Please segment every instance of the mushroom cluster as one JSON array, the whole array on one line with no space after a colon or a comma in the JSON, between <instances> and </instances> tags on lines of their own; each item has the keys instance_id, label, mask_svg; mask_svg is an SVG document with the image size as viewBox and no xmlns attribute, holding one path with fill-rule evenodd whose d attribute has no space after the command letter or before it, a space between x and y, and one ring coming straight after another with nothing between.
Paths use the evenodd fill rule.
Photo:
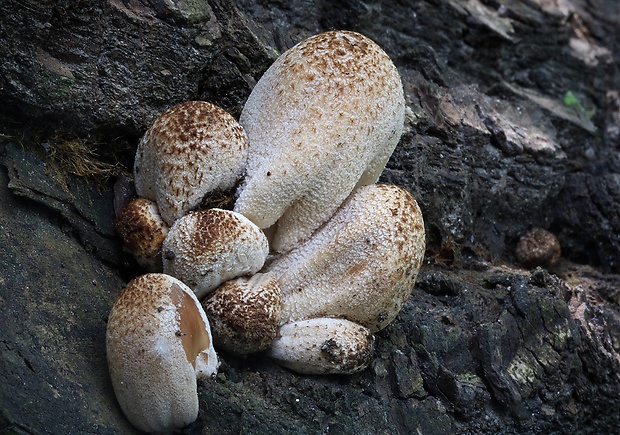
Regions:
<instances>
[{"instance_id":1,"label":"mushroom cluster","mask_svg":"<svg viewBox=\"0 0 620 435\"><path fill-rule=\"evenodd\" d=\"M399 73L387 54L369 38L350 31L331 31L306 39L283 54L265 73L252 92L238 121L211 103L193 101L177 105L162 113L147 131L138 146L134 169L137 196L117 215L117 228L126 248L148 272L129 283L114 306L108 322L107 349L112 382L121 407L134 425L146 431L170 431L192 422L197 416L196 377L216 374L218 363L214 348L239 355L262 351L282 365L301 374L353 373L364 369L372 359L375 332L387 326L397 315L412 290L426 248L422 213L412 195L400 186L375 184L400 138L404 121L404 96ZM153 368L153 380L138 376L143 363ZM211 207L213 198L230 198L230 206Z\"/></svg>"}]
</instances>

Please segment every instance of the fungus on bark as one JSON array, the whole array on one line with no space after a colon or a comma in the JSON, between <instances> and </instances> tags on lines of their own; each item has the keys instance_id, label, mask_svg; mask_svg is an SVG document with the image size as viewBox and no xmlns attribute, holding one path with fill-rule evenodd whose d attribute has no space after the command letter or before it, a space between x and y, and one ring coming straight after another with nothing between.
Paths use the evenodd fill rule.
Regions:
<instances>
[{"instance_id":1,"label":"fungus on bark","mask_svg":"<svg viewBox=\"0 0 620 435\"><path fill-rule=\"evenodd\" d=\"M236 354L247 354L264 350L268 348L276 336L281 317L282 303L281 294L275 275L271 273L258 273L249 278L242 277L225 282L202 302L205 311L210 320L216 348Z\"/></svg>"},{"instance_id":2,"label":"fungus on bark","mask_svg":"<svg viewBox=\"0 0 620 435\"><path fill-rule=\"evenodd\" d=\"M298 373L305 374L350 374L363 370L371 361L374 349L374 335L366 328L358 324L344 319L326 318L315 318L297 322L287 323L280 328L277 336L268 352L269 356L274 359L280 364Z\"/></svg>"},{"instance_id":3,"label":"fungus on bark","mask_svg":"<svg viewBox=\"0 0 620 435\"><path fill-rule=\"evenodd\" d=\"M306 39L280 56L256 84L244 107L240 120L250 141L246 174L234 210L242 213L262 229L277 224L271 247L278 252L286 252L309 237L316 229L330 218L356 185L375 183L401 137L404 120L404 95L399 73L389 57L378 45L365 36L350 31L330 31Z\"/></svg>"},{"instance_id":4,"label":"fungus on bark","mask_svg":"<svg viewBox=\"0 0 620 435\"><path fill-rule=\"evenodd\" d=\"M172 107L161 114L149 128L138 145L134 166L135 187L138 196L156 201L163 219L170 225L177 219L198 206L211 194L232 189L241 177L246 162L248 141L244 130L232 116L222 109L210 103L201 101L189 101Z\"/></svg>"},{"instance_id":5,"label":"fungus on bark","mask_svg":"<svg viewBox=\"0 0 620 435\"><path fill-rule=\"evenodd\" d=\"M136 198L123 207L116 219L116 228L123 241L124 249L133 255L137 262L149 272L162 272L161 246L168 233L168 226L161 217L156 202L143 198Z\"/></svg>"},{"instance_id":6,"label":"fungus on bark","mask_svg":"<svg viewBox=\"0 0 620 435\"><path fill-rule=\"evenodd\" d=\"M561 248L558 240L554 234L541 228L534 228L527 232L519 241L516 247L515 252L518 261L525 266L530 268L539 266L544 267L549 267L554 265L559 259L561 255Z\"/></svg>"},{"instance_id":7,"label":"fungus on bark","mask_svg":"<svg viewBox=\"0 0 620 435\"><path fill-rule=\"evenodd\" d=\"M200 300L226 281L237 277L256 273L262 268L268 254L269 248L267 238L261 230L243 215L232 211L213 208L190 213L177 220L171 228L162 246L163 268L164 272L181 280L193 289Z\"/></svg>"},{"instance_id":8,"label":"fungus on bark","mask_svg":"<svg viewBox=\"0 0 620 435\"><path fill-rule=\"evenodd\" d=\"M211 377L216 374L219 363L214 349L208 320L194 293L182 282L168 275L151 273L139 277L129 282L113 306L108 321L106 335L106 344L108 365L114 391L123 411L133 425L146 432L163 432L182 428L195 420L198 414L197 377Z\"/></svg>"}]
</instances>

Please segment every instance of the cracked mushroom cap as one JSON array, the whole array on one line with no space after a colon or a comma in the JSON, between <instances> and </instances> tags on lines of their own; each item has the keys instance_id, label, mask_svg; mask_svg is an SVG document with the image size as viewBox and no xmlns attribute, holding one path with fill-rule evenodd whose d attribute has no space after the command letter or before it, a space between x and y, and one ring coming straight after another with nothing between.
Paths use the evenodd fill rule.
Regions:
<instances>
[{"instance_id":1,"label":"cracked mushroom cap","mask_svg":"<svg viewBox=\"0 0 620 435\"><path fill-rule=\"evenodd\" d=\"M182 282L170 276L150 273L139 277L129 282L112 308L107 325L106 340L108 365L114 391L123 411L133 425L143 431L150 432L170 431L184 427L195 420L198 414L197 377L215 376L218 366L218 360L213 347L208 320L193 292Z\"/></svg>"},{"instance_id":2,"label":"cracked mushroom cap","mask_svg":"<svg viewBox=\"0 0 620 435\"><path fill-rule=\"evenodd\" d=\"M157 202L163 219L170 225L177 219L196 207L212 194L232 189L240 178L247 156L247 136L238 122L224 110L210 103L201 101L190 101L172 107L161 114L146 132L138 146L134 166L135 185L138 196L150 199Z\"/></svg>"},{"instance_id":3,"label":"cracked mushroom cap","mask_svg":"<svg viewBox=\"0 0 620 435\"><path fill-rule=\"evenodd\" d=\"M255 274L262 268L268 254L269 248L267 238L261 230L243 215L228 210L214 209L207 209L190 213L177 220L171 228L162 246L163 268L164 272L181 280L194 290L200 300L224 282L237 277Z\"/></svg>"},{"instance_id":4,"label":"cracked mushroom cap","mask_svg":"<svg viewBox=\"0 0 620 435\"><path fill-rule=\"evenodd\" d=\"M276 273L283 297L282 322L291 322L316 317L330 317L345 318L363 325L374 332L383 328L394 319L410 295L425 252L425 230L421 212L413 196L405 189L392 185L370 185L357 188L331 219L304 244L273 261L264 270Z\"/></svg>"},{"instance_id":5,"label":"cracked mushroom cap","mask_svg":"<svg viewBox=\"0 0 620 435\"><path fill-rule=\"evenodd\" d=\"M372 184L377 180L400 138L404 121L404 95L399 73L389 57L378 45L365 36L350 31L330 31L307 39L284 53L267 71L255 86L243 109L240 119L250 141L246 174L234 209L246 216L261 228L267 228L278 222L271 248L279 252L286 252L308 237L322 224L327 221L356 185Z\"/></svg>"},{"instance_id":6,"label":"cracked mushroom cap","mask_svg":"<svg viewBox=\"0 0 620 435\"><path fill-rule=\"evenodd\" d=\"M264 350L268 348L275 337L280 323L282 299L278 284L274 274L270 273L258 273L249 278L243 277L228 281L223 284L206 298L202 303L210 321L216 348L236 354L247 354Z\"/></svg>"},{"instance_id":7,"label":"cracked mushroom cap","mask_svg":"<svg viewBox=\"0 0 620 435\"><path fill-rule=\"evenodd\" d=\"M168 227L161 217L156 202L143 198L136 198L129 202L126 206L122 208L116 219L116 228L118 232L123 240L124 248L127 252L131 253L139 264L147 270L151 272L161 272L162 268L161 251L161 247L164 240L168 233Z\"/></svg>"},{"instance_id":8,"label":"cracked mushroom cap","mask_svg":"<svg viewBox=\"0 0 620 435\"><path fill-rule=\"evenodd\" d=\"M362 370L367 367L372 357L374 346L374 335L366 328L349 320L330 318L316 318L307 320L285 324L279 330L278 334L267 354L282 365L300 374L351 374Z\"/></svg>"}]
</instances>

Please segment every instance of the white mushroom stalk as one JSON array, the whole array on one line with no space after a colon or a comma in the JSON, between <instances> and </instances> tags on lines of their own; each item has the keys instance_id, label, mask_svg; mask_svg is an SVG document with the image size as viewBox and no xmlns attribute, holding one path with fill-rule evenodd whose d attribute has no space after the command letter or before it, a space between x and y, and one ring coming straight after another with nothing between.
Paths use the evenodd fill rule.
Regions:
<instances>
[{"instance_id":1,"label":"white mushroom stalk","mask_svg":"<svg viewBox=\"0 0 620 435\"><path fill-rule=\"evenodd\" d=\"M198 206L208 196L216 192L230 190L235 186L243 171L247 155L247 136L237 121L224 110L210 103L199 101L190 101L172 107L161 114L150 127L138 145L134 167L135 186L138 196L150 199L157 202L162 217L170 226L177 219Z\"/></svg>"},{"instance_id":2,"label":"white mushroom stalk","mask_svg":"<svg viewBox=\"0 0 620 435\"><path fill-rule=\"evenodd\" d=\"M282 323L287 323L315 317L328 317L345 318L363 325L374 332L383 328L394 319L408 298L423 260L425 248L425 230L421 212L413 196L405 189L392 185L370 185L357 188L331 219L307 242L287 254L282 255L265 268L277 275L283 297Z\"/></svg>"},{"instance_id":3,"label":"white mushroom stalk","mask_svg":"<svg viewBox=\"0 0 620 435\"><path fill-rule=\"evenodd\" d=\"M398 142L402 132L404 120L404 96L399 73L387 54L376 43L364 36L350 31L331 31L309 38L287 51L269 68L256 85L245 105L240 120L250 141L246 174L234 210L242 213L262 229L278 223L271 247L279 252L288 251L307 238L321 225L328 220L356 185L367 185L376 181Z\"/></svg>"},{"instance_id":4,"label":"white mushroom stalk","mask_svg":"<svg viewBox=\"0 0 620 435\"><path fill-rule=\"evenodd\" d=\"M195 420L198 414L197 377L212 376L216 374L219 363L213 347L209 323L203 310L191 289L175 278L162 274L145 274L129 282L116 302L109 316L106 336L108 365L114 391L123 411L133 425L145 432L164 432L182 428Z\"/></svg>"},{"instance_id":5,"label":"white mushroom stalk","mask_svg":"<svg viewBox=\"0 0 620 435\"><path fill-rule=\"evenodd\" d=\"M298 373L305 374L351 374L362 370L367 367L372 358L374 347L374 336L367 328L344 319L324 318L316 318L287 324L281 327L276 338L268 352L269 356L282 365Z\"/></svg>"},{"instance_id":6,"label":"white mushroom stalk","mask_svg":"<svg viewBox=\"0 0 620 435\"><path fill-rule=\"evenodd\" d=\"M269 248L267 238L261 230L244 216L229 210L223 210L213 208L190 213L179 219L174 223L162 245L163 271L181 280L193 289L200 300L227 280L256 273L262 268L268 254Z\"/></svg>"}]
</instances>

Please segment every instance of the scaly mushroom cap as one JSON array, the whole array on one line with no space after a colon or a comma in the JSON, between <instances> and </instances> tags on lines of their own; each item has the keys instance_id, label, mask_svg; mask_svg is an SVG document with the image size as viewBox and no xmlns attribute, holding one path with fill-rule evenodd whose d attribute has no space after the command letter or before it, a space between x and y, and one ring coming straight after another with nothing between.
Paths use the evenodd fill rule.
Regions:
<instances>
[{"instance_id":1,"label":"scaly mushroom cap","mask_svg":"<svg viewBox=\"0 0 620 435\"><path fill-rule=\"evenodd\" d=\"M269 248L267 238L261 230L243 215L228 210L214 209L207 209L196 212L192 212L177 220L171 228L162 246L163 268L164 272L181 280L194 290L199 299L216 289L223 282L240 276L254 274L262 268L268 254Z\"/></svg>"},{"instance_id":2,"label":"scaly mushroom cap","mask_svg":"<svg viewBox=\"0 0 620 435\"><path fill-rule=\"evenodd\" d=\"M122 409L132 424L141 430L149 432L171 431L185 426L197 419L198 403L196 377L215 376L218 366L218 360L213 347L208 320L193 292L179 280L163 274L145 274L129 282L112 308L108 321L106 339L108 365L114 391Z\"/></svg>"},{"instance_id":3,"label":"scaly mushroom cap","mask_svg":"<svg viewBox=\"0 0 620 435\"><path fill-rule=\"evenodd\" d=\"M527 232L519 241L516 247L515 253L518 261L525 266L531 268L539 266L542 267L550 267L556 264L561 256L561 247L558 240L554 234L542 228L534 228Z\"/></svg>"},{"instance_id":4,"label":"scaly mushroom cap","mask_svg":"<svg viewBox=\"0 0 620 435\"><path fill-rule=\"evenodd\" d=\"M275 337L280 323L282 299L277 280L272 273L258 273L249 278L243 277L228 281L223 284L203 301L203 307L211 323L215 346L235 354L247 354L264 350L268 348Z\"/></svg>"},{"instance_id":5,"label":"scaly mushroom cap","mask_svg":"<svg viewBox=\"0 0 620 435\"><path fill-rule=\"evenodd\" d=\"M374 348L374 335L366 328L348 320L329 318L316 318L307 320L285 324L279 330L277 337L267 353L280 364L298 373L305 374L350 374L363 370L371 360Z\"/></svg>"},{"instance_id":6,"label":"scaly mushroom cap","mask_svg":"<svg viewBox=\"0 0 620 435\"><path fill-rule=\"evenodd\" d=\"M235 211L242 213L263 229L278 223L272 246L278 252L288 251L308 237L322 224L327 221L356 185L367 185L376 181L400 138L404 121L404 96L399 73L387 54L373 41L357 33L346 31L330 31L307 39L286 52L269 68L256 85L244 107L240 120L249 138L247 173L235 205Z\"/></svg>"},{"instance_id":7,"label":"scaly mushroom cap","mask_svg":"<svg viewBox=\"0 0 620 435\"><path fill-rule=\"evenodd\" d=\"M124 247L127 252L131 253L139 264L150 272L161 272L162 268L161 251L161 247L164 240L168 233L168 227L161 217L156 202L142 198L136 198L129 202L126 206L122 208L116 220L116 228L124 243Z\"/></svg>"},{"instance_id":8,"label":"scaly mushroom cap","mask_svg":"<svg viewBox=\"0 0 620 435\"><path fill-rule=\"evenodd\" d=\"M425 252L425 231L421 212L413 196L403 188L391 185L371 185L357 188L331 219L307 242L289 253L282 255L264 269L276 273L283 296L282 322L291 322L314 317L333 317L344 318L357 322L374 332L383 328L396 317L411 292Z\"/></svg>"},{"instance_id":9,"label":"scaly mushroom cap","mask_svg":"<svg viewBox=\"0 0 620 435\"><path fill-rule=\"evenodd\" d=\"M164 220L170 225L177 219L196 207L212 193L232 189L241 176L247 156L247 137L238 122L224 110L210 103L199 101L191 101L174 106L161 114L147 131L138 146L134 167L135 185L138 196L156 201Z\"/></svg>"}]
</instances>

